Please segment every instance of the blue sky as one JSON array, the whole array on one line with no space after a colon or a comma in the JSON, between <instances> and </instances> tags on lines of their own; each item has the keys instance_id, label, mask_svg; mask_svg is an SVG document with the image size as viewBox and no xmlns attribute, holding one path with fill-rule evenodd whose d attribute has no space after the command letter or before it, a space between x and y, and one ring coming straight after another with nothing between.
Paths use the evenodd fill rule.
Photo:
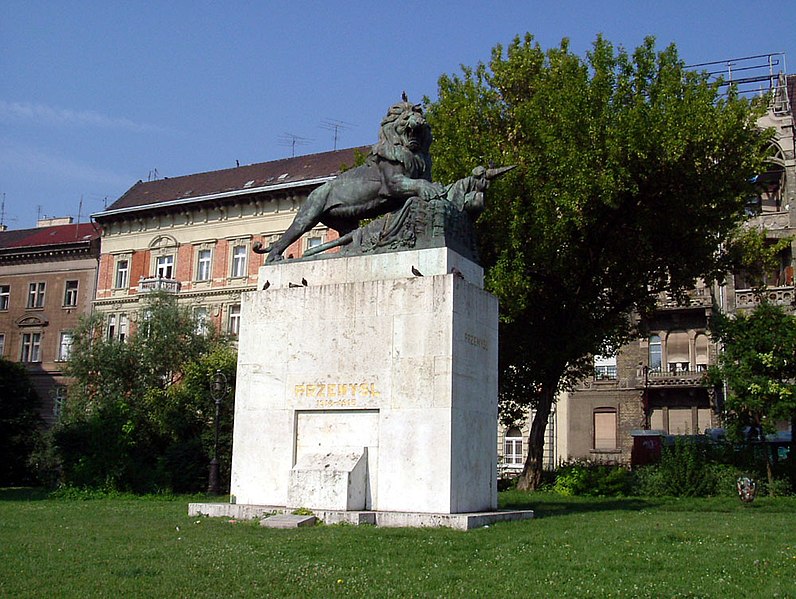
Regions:
<instances>
[{"instance_id":1,"label":"blue sky","mask_svg":"<svg viewBox=\"0 0 796 599\"><path fill-rule=\"evenodd\" d=\"M544 47L554 46L567 36L575 53L584 54L599 32L618 45L633 48L653 34L661 47L674 41L687 64L784 51L796 73L796 4L792 0L766 1L593 0L525 1L394 2L350 0L346 2L120 1L68 1L4 0L0 5L0 195L5 197L4 223L14 229L33 227L38 216L78 216L82 200L81 221L114 201L139 179L190 174L291 156L289 136L301 136L296 155L334 149L334 134L323 123L342 122L337 147L372 144L383 112L405 89L412 101L436 96L438 76L488 60L492 48L499 43L506 45L515 35L531 32Z\"/></svg>"}]
</instances>

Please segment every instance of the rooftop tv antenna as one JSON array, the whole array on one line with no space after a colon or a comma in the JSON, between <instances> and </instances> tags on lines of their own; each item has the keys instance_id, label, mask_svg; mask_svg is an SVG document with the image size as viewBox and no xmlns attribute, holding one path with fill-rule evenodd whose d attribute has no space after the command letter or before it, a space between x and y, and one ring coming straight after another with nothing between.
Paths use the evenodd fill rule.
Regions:
<instances>
[{"instance_id":1,"label":"rooftop tv antenna","mask_svg":"<svg viewBox=\"0 0 796 599\"><path fill-rule=\"evenodd\" d=\"M157 168L153 168L155 169L150 170L148 176L148 182L155 181L153 180L158 180L160 177L159 173Z\"/></svg>"},{"instance_id":2,"label":"rooftop tv antenna","mask_svg":"<svg viewBox=\"0 0 796 599\"><path fill-rule=\"evenodd\" d=\"M6 230L7 226L7 221L9 220L14 221L18 219L6 216L5 207L6 194L4 191L2 194L2 198L0 201L0 231Z\"/></svg>"},{"instance_id":3,"label":"rooftop tv antenna","mask_svg":"<svg viewBox=\"0 0 796 599\"><path fill-rule=\"evenodd\" d=\"M319 126L323 129L334 132L334 150L337 150L337 144L340 131L344 131L356 126L355 125L336 119L324 119Z\"/></svg>"},{"instance_id":4,"label":"rooftop tv antenna","mask_svg":"<svg viewBox=\"0 0 796 599\"><path fill-rule=\"evenodd\" d=\"M297 145L300 146L307 145L312 141L312 139L300 136L290 133L284 133L278 137L278 141L279 145L291 147L291 157L295 157L295 149Z\"/></svg>"}]
</instances>

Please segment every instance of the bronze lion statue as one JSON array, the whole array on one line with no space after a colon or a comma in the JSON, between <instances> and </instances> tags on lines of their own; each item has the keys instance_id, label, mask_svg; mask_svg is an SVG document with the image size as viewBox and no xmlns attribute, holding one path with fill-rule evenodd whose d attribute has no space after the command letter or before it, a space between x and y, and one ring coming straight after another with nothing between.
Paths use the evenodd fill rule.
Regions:
<instances>
[{"instance_id":1,"label":"bronze lion statue","mask_svg":"<svg viewBox=\"0 0 796 599\"><path fill-rule=\"evenodd\" d=\"M432 141L430 129L419 106L405 100L390 107L381 124L378 141L372 148L363 165L344 172L337 177L312 191L281 238L265 250L257 243L253 249L258 253L267 253L266 262L281 260L283 252L304 234L320 222L338 231L341 237L357 228L361 219L374 218L398 209L411 197L430 199L444 193L444 187L431 181L431 161L429 150Z\"/></svg>"}]
</instances>

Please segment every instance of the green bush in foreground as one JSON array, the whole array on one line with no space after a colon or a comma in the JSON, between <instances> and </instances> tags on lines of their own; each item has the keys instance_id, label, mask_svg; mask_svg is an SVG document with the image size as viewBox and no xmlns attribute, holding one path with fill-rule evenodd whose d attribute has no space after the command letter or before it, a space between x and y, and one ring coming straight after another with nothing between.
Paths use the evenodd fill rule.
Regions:
<instances>
[{"instance_id":1,"label":"green bush in foreground","mask_svg":"<svg viewBox=\"0 0 796 599\"><path fill-rule=\"evenodd\" d=\"M660 463L637 468L632 471L623 466L602 464L585 461L576 461L559 466L550 489L563 496L610 497L640 496L645 497L728 497L737 495L736 482L740 475L750 476L758 481L760 494L782 496L790 494L791 488L786 477L775 480L773 484L765 482L765 471L749 470L750 457L730 446L711 444L688 438L677 438L672 446L663 447Z\"/></svg>"},{"instance_id":2,"label":"green bush in foreground","mask_svg":"<svg viewBox=\"0 0 796 599\"><path fill-rule=\"evenodd\" d=\"M558 469L553 490L565 496L584 496L607 497L626 496L631 494L633 479L631 472L622 466L599 464L577 461L563 466Z\"/></svg>"}]
</instances>

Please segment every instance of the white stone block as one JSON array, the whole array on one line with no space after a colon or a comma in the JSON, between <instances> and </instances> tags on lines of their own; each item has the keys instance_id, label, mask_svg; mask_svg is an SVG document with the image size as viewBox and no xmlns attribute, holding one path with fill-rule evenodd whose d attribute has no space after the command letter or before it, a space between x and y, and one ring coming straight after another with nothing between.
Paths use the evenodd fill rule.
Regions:
<instances>
[{"instance_id":1,"label":"white stone block","mask_svg":"<svg viewBox=\"0 0 796 599\"><path fill-rule=\"evenodd\" d=\"M260 268L260 290L268 280L268 289L245 294L242 311L233 451L232 493L239 503L290 505L289 480L297 484L295 467L310 455L344 455L366 448L364 509L435 513L488 510L496 507L497 353L497 300L482 289L482 269L449 250L442 248L361 257L282 262ZM303 473L302 492L314 502L326 502L328 498L307 494L309 474ZM335 504L342 505L339 480L329 480ZM411 274L413 265L423 276ZM300 505L312 509L320 505Z\"/></svg>"},{"instance_id":2,"label":"white stone block","mask_svg":"<svg viewBox=\"0 0 796 599\"><path fill-rule=\"evenodd\" d=\"M365 509L367 492L367 447L360 450L343 453L309 454L302 456L291 470L287 501L288 508L310 507L320 510L360 511Z\"/></svg>"}]
</instances>

